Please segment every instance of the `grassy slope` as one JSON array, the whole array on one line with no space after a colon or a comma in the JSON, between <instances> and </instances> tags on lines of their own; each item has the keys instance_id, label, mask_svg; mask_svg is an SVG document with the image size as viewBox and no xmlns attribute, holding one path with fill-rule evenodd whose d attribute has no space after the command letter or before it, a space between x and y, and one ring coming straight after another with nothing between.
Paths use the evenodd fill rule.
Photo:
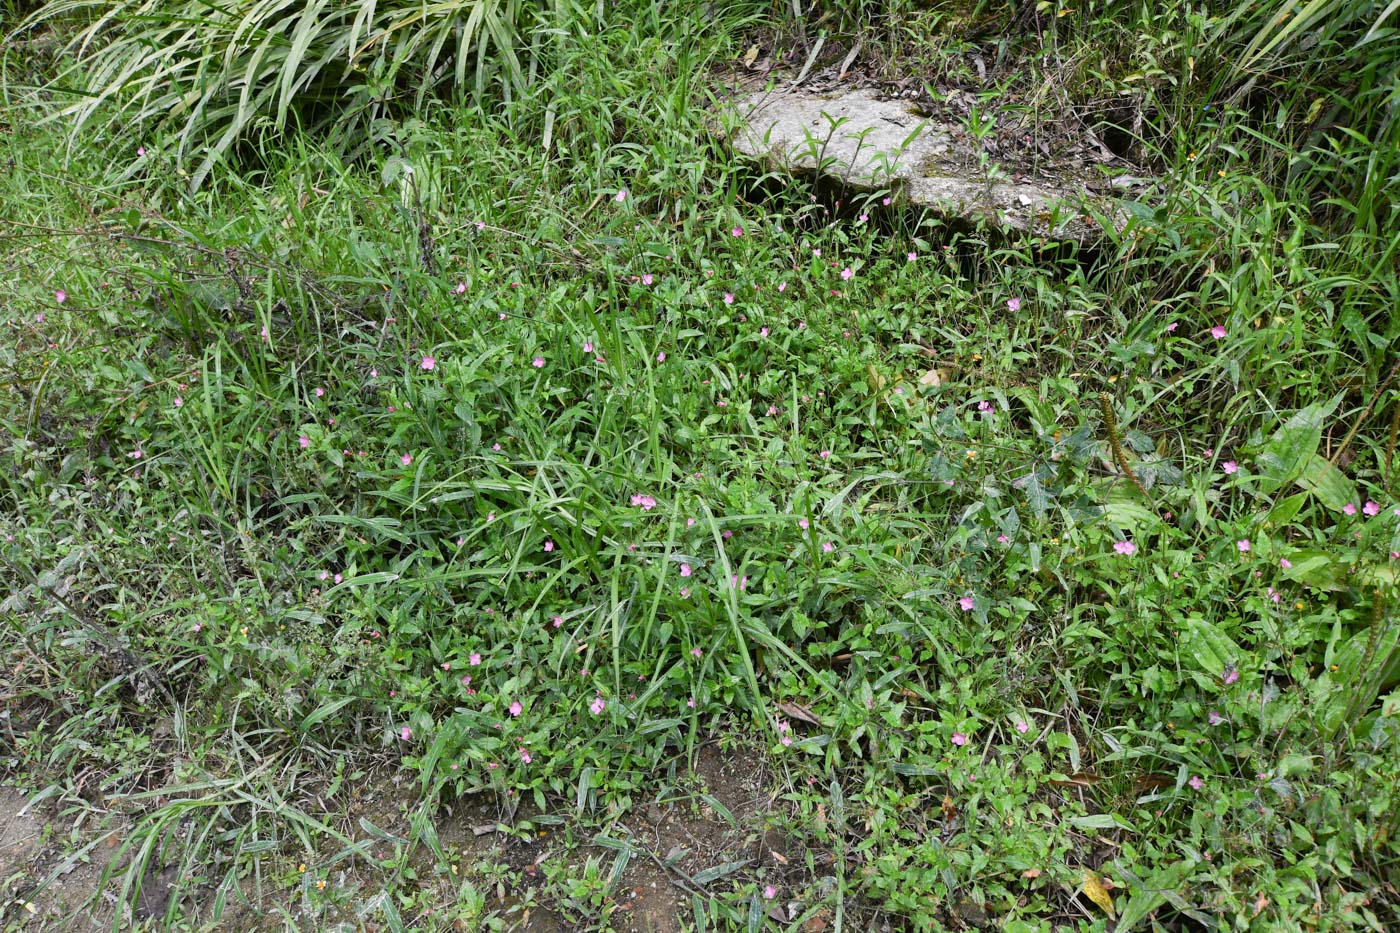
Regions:
<instances>
[{"instance_id":1,"label":"grassy slope","mask_svg":"<svg viewBox=\"0 0 1400 933\"><path fill-rule=\"evenodd\" d=\"M879 198L834 215L799 183L761 198L744 168L704 141L702 64L669 51L722 48L679 22L577 40L563 81L493 117L434 109L392 128L364 165L347 166L300 138L188 198L155 140L129 139L126 166L81 151L63 168L56 133L16 118L0 210L6 226L4 561L19 586L4 615L13 704L25 728L14 755L31 780L66 782L88 767L147 816L131 845L153 841L176 815L207 829L190 862L266 837L293 861L332 829L279 795L286 776L401 757L430 797L513 790L548 808L578 799L601 827L647 796L659 768L716 730L747 735L782 769L795 831L839 855L835 891L813 883L818 867L783 874L784 893L814 911L850 902L918 926L968 917L968 903L1027 930L1059 914L1089 871L1116 881L1119 910L1337 928L1395 914L1381 881L1394 859L1389 793L1399 767L1386 698L1396 530L1386 430L1394 395L1367 411L1394 334L1394 287L1356 240L1341 250L1253 174L1230 116L1190 130L1221 145L1171 167L1166 209L1090 264L950 232ZM75 631L111 630L159 672L164 694L141 704ZM166 755L149 737L171 720L186 790L179 805L129 797ZM765 877L746 873L715 907L738 925ZM546 102L562 149L540 154ZM1112 453L1100 392L1119 427L1121 455Z\"/></svg>"}]
</instances>

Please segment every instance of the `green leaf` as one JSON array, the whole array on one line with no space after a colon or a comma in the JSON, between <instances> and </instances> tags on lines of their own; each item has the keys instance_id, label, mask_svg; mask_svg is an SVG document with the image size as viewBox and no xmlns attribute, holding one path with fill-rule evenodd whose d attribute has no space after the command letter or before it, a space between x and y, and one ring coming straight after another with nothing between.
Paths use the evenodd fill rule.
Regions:
<instances>
[{"instance_id":1,"label":"green leaf","mask_svg":"<svg viewBox=\"0 0 1400 933\"><path fill-rule=\"evenodd\" d=\"M1287 527L1297 515L1307 498L1307 493L1299 493L1276 501L1265 519L1265 525L1277 529Z\"/></svg>"},{"instance_id":2,"label":"green leaf","mask_svg":"<svg viewBox=\"0 0 1400 933\"><path fill-rule=\"evenodd\" d=\"M1314 404L1297 412L1271 436L1256 458L1260 492L1270 494L1299 477L1320 443L1324 422L1338 406L1343 396L1340 392L1330 402Z\"/></svg>"},{"instance_id":3,"label":"green leaf","mask_svg":"<svg viewBox=\"0 0 1400 933\"><path fill-rule=\"evenodd\" d=\"M748 865L751 860L743 860L723 863L701 871L692 876L692 881L698 885L703 885L728 875Z\"/></svg>"},{"instance_id":4,"label":"green leaf","mask_svg":"<svg viewBox=\"0 0 1400 933\"><path fill-rule=\"evenodd\" d=\"M1330 591L1340 590L1347 586L1345 565L1333 553L1320 550L1301 550L1291 554L1289 558L1291 566L1284 569L1284 578L1301 583L1313 588Z\"/></svg>"},{"instance_id":5,"label":"green leaf","mask_svg":"<svg viewBox=\"0 0 1400 933\"><path fill-rule=\"evenodd\" d=\"M1323 457L1315 454L1308 458L1300 474L1296 480L1297 485L1315 495L1322 504L1332 510L1340 511L1345 504L1356 501L1357 495L1355 486L1344 474Z\"/></svg>"},{"instance_id":6,"label":"green leaf","mask_svg":"<svg viewBox=\"0 0 1400 933\"><path fill-rule=\"evenodd\" d=\"M1216 677L1222 677L1227 666L1238 665L1242 656L1242 651L1235 642L1215 625L1197 617L1186 619L1180 635L1180 650L1182 655L1194 661L1198 667Z\"/></svg>"},{"instance_id":7,"label":"green leaf","mask_svg":"<svg viewBox=\"0 0 1400 933\"><path fill-rule=\"evenodd\" d=\"M1071 818L1069 824L1079 828L1109 830L1122 828L1131 831L1135 831L1131 823L1116 814L1100 813Z\"/></svg>"}]
</instances>

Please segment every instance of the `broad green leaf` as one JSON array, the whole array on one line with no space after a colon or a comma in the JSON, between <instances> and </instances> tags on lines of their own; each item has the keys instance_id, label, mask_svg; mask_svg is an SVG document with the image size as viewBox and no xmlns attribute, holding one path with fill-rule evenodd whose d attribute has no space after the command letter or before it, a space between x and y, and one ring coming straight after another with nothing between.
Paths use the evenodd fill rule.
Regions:
<instances>
[{"instance_id":1,"label":"broad green leaf","mask_svg":"<svg viewBox=\"0 0 1400 933\"><path fill-rule=\"evenodd\" d=\"M1232 639L1213 624L1198 617L1185 620L1180 636L1180 651L1183 656L1194 661L1199 668L1217 677L1223 676L1226 667L1239 664L1242 656L1241 650Z\"/></svg>"},{"instance_id":2,"label":"broad green leaf","mask_svg":"<svg viewBox=\"0 0 1400 933\"><path fill-rule=\"evenodd\" d=\"M1276 501L1265 519L1265 526L1279 529L1287 527L1297 515L1307 498L1306 493L1299 493Z\"/></svg>"},{"instance_id":3,"label":"broad green leaf","mask_svg":"<svg viewBox=\"0 0 1400 933\"><path fill-rule=\"evenodd\" d=\"M1345 504L1355 501L1357 496L1354 484L1326 459L1314 453L1305 463L1301 473L1296 480L1297 485L1312 493L1329 509L1340 511Z\"/></svg>"},{"instance_id":4,"label":"broad green leaf","mask_svg":"<svg viewBox=\"0 0 1400 933\"><path fill-rule=\"evenodd\" d=\"M1346 566L1331 552L1316 550L1301 550L1289 556L1291 566L1284 569L1284 577L1317 589L1333 591L1345 588L1348 584L1346 578Z\"/></svg>"},{"instance_id":5,"label":"broad green leaf","mask_svg":"<svg viewBox=\"0 0 1400 933\"><path fill-rule=\"evenodd\" d=\"M1260 491L1268 495L1298 478L1302 473L1310 457L1314 455L1320 442L1324 423L1343 399L1340 392L1330 402L1314 404L1297 412L1271 436L1256 458Z\"/></svg>"}]
</instances>

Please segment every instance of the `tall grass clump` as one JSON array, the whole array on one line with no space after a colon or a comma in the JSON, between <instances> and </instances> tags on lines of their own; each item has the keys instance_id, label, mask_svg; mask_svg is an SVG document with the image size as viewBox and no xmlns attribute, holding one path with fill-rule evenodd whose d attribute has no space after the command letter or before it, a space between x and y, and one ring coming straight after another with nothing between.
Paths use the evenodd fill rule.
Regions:
<instances>
[{"instance_id":1,"label":"tall grass clump","mask_svg":"<svg viewBox=\"0 0 1400 933\"><path fill-rule=\"evenodd\" d=\"M430 5L393 0L369 3L234 0L217 4L196 0L61 0L43 5L22 23L21 31L51 29L65 33L66 65L50 86L68 102L53 114L71 127L70 143L87 133L134 152L140 144L167 149L197 188L217 161L252 130L285 128L292 120L311 126L334 126L338 134L353 139L382 117L403 112L442 91L508 99L549 68L550 57L578 24L592 19L590 6L570 0L448 0Z\"/></svg>"}]
</instances>

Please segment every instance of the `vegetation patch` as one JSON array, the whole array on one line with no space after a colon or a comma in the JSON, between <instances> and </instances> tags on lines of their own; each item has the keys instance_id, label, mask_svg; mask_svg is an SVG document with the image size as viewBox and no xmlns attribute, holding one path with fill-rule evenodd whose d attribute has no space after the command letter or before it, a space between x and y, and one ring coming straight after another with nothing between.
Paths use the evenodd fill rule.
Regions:
<instances>
[{"instance_id":1,"label":"vegetation patch","mask_svg":"<svg viewBox=\"0 0 1400 933\"><path fill-rule=\"evenodd\" d=\"M5 59L7 170L0 180L0 456L4 720L5 807L53 826L30 862L3 862L5 928L73 928L54 891L64 865L97 864L104 923L193 928L588 929L1385 929L1400 920L1395 896L1400 516L1393 475L1399 411L1395 183L1386 17L1363 12L1255 42L1269 15L1171 6L1125 30L1119 8L942 11L950 31L909 32L933 14L894 3L822 6L797 20L767 7L551 6L563 29L518 33L547 51L532 79L505 91L506 37L442 24L440 50L401 30L405 72L381 42L382 84L358 97L314 89L341 68L353 11L327 8L250 83L246 56L209 53L150 96L145 52L182 20L117 4L104 22L83 5L45 4L15 39L52 53ZM1071 97L1132 84L1144 90L1120 129L1162 185L1089 250L1008 236L908 208L888 186L852 194L762 175L709 138L715 74L792 35L815 71L840 68L858 42L919 81L991 47L1070 75ZM240 81L271 97L195 130L177 101L228 101ZM71 96L125 54L146 62L85 115ZM460 67L480 76L463 97L436 93Z\"/></svg>"}]
</instances>

